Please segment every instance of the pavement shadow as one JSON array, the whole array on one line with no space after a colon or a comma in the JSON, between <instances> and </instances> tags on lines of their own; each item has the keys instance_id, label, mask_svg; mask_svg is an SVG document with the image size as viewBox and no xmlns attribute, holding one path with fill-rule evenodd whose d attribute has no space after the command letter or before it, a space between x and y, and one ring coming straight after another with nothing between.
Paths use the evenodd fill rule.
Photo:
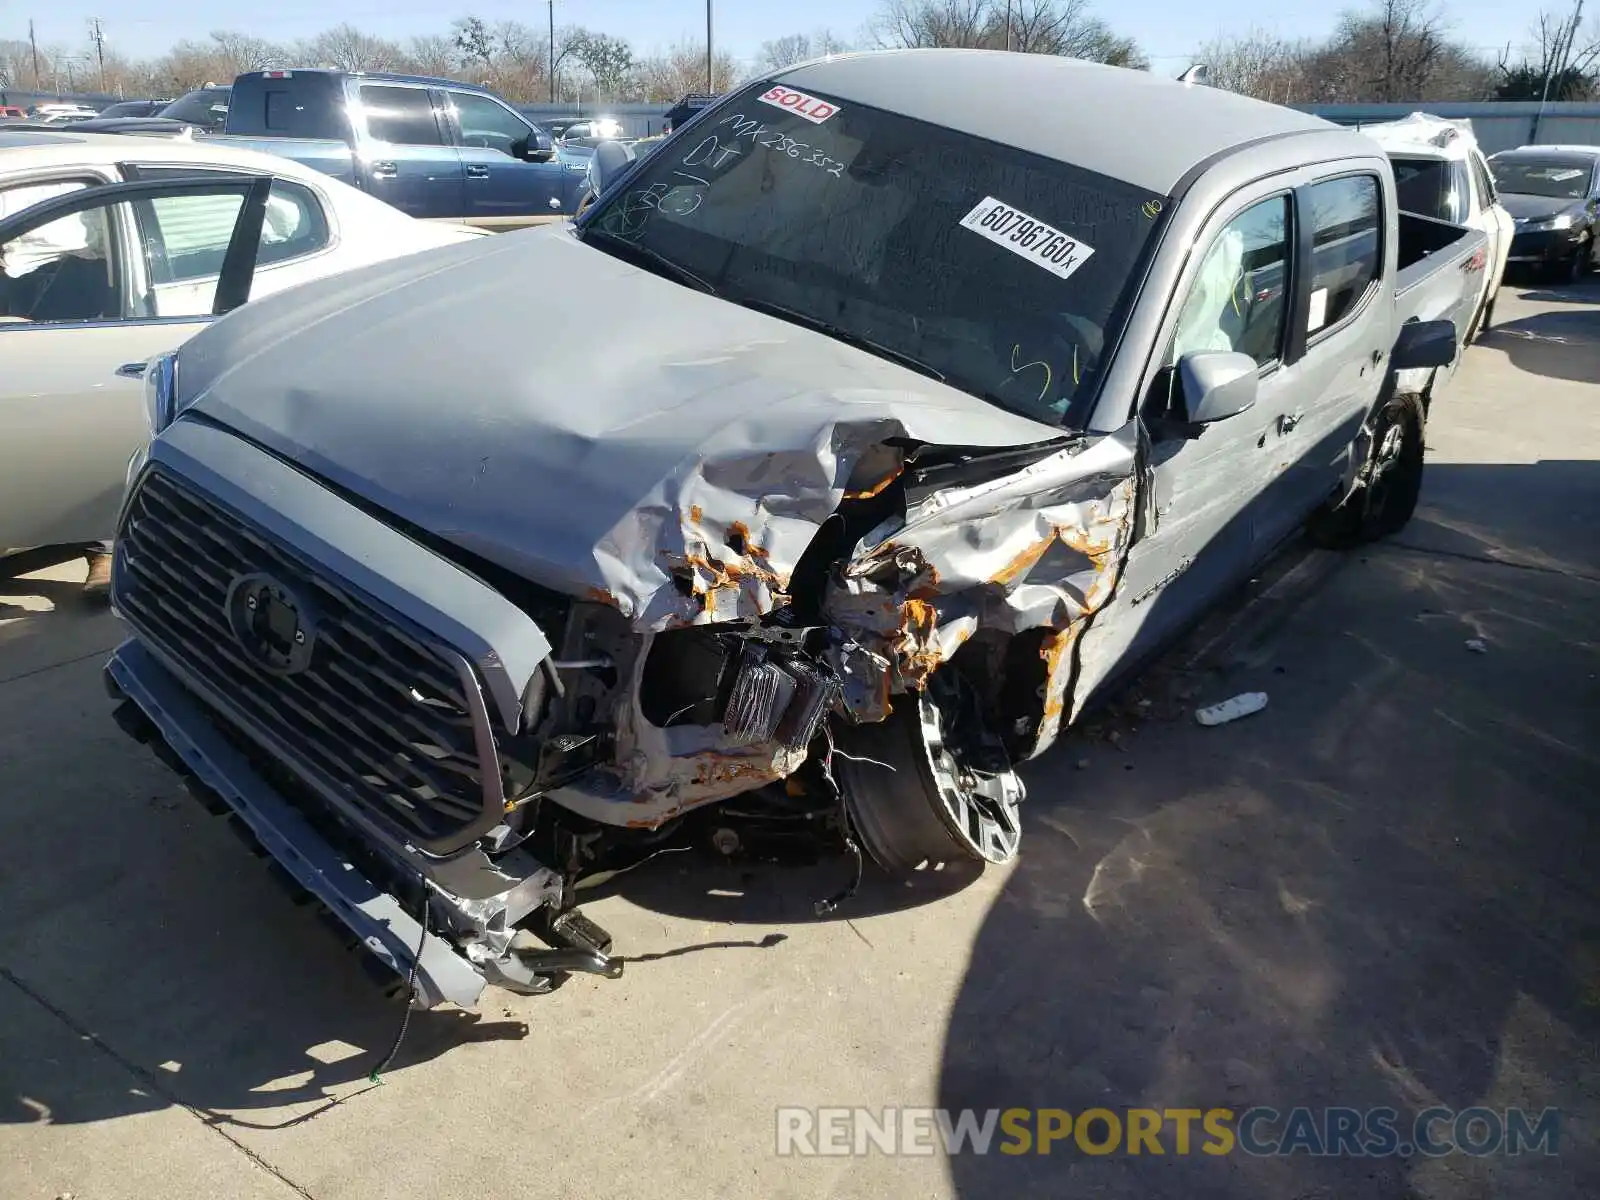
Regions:
<instances>
[{"instance_id":1,"label":"pavement shadow","mask_svg":"<svg viewBox=\"0 0 1600 1200\"><path fill-rule=\"evenodd\" d=\"M1528 317L1496 324L1478 338L1482 344L1505 352L1517 368L1530 374L1577 382L1593 382L1595 352L1600 349L1600 306L1592 302L1567 309L1549 310Z\"/></svg>"},{"instance_id":2,"label":"pavement shadow","mask_svg":"<svg viewBox=\"0 0 1600 1200\"><path fill-rule=\"evenodd\" d=\"M949 1165L960 1196L1239 1197L1590 1196L1600 1154L1573 1119L1600 1104L1593 1043L1600 1030L1600 889L1593 871L1595 785L1600 774L1591 721L1600 704L1600 582L1568 573L1504 566L1493 553L1516 532L1492 527L1482 542L1439 556L1381 544L1345 560L1319 588L1305 592L1271 638L1240 655L1221 645L1186 685L1199 691L1192 704L1121 704L1121 712L1171 713L1120 725L1112 747L1086 725L1032 770L1023 855L982 928L949 1020L938 1100L947 1109L1195 1109L1391 1106L1402 1133L1427 1105L1563 1110L1559 1158L1258 1157L1202 1154L1199 1122L1189 1154L1177 1153L1173 1123L1160 1134L1164 1155L1086 1155L1069 1136L1051 1155L953 1155ZM1493 488L1507 495L1558 494L1578 478L1592 491L1600 463L1521 466L1430 466L1428 492L1467 495ZM1193 723L1192 706L1254 689L1271 696L1263 714L1213 730ZM1161 688L1160 670L1131 686Z\"/></svg>"}]
</instances>

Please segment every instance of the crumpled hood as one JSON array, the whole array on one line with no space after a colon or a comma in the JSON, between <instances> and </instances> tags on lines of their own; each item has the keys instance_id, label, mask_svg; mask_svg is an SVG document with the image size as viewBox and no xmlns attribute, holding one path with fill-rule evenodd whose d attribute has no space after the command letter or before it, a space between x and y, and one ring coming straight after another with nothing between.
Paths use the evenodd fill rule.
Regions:
<instances>
[{"instance_id":1,"label":"crumpled hood","mask_svg":"<svg viewBox=\"0 0 1600 1200\"><path fill-rule=\"evenodd\" d=\"M248 304L185 346L178 371L180 402L405 520L538 583L572 594L606 598L643 627L757 614L769 610L808 543L848 490L871 490L896 468L880 449L885 438L968 446L1026 445L1062 435L1060 430L1028 420L830 338L679 286L584 245L563 227L506 235L400 259Z\"/></svg>"}]
</instances>

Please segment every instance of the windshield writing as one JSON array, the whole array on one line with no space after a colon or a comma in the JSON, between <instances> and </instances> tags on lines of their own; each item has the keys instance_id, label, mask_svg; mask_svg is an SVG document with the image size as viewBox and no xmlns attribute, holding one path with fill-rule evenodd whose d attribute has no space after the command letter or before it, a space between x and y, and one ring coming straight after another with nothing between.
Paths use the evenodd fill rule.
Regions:
<instances>
[{"instance_id":1,"label":"windshield writing","mask_svg":"<svg viewBox=\"0 0 1600 1200\"><path fill-rule=\"evenodd\" d=\"M813 97L758 84L724 107L725 116L679 137L641 163L628 186L603 200L585 229L598 231L597 245L618 238L693 275L721 297L828 332L1018 412L1053 424L1078 420L1120 331L1141 259L1170 207L1169 199L1096 173L833 97Z\"/></svg>"}]
</instances>

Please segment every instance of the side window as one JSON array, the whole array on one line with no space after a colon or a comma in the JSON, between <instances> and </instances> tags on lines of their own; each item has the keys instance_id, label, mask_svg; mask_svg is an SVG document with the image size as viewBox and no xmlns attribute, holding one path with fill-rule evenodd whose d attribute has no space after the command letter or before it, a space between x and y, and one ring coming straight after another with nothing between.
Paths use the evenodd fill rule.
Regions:
<instances>
[{"instance_id":1,"label":"side window","mask_svg":"<svg viewBox=\"0 0 1600 1200\"><path fill-rule=\"evenodd\" d=\"M211 288L202 298L192 286L173 288L219 274L243 201L242 195L173 195L134 203L145 272L155 294L154 314L164 317L204 315L211 311Z\"/></svg>"},{"instance_id":2,"label":"side window","mask_svg":"<svg viewBox=\"0 0 1600 1200\"><path fill-rule=\"evenodd\" d=\"M1322 181L1304 190L1312 238L1312 255L1307 332L1313 335L1340 322L1357 308L1376 280L1381 264L1381 191L1377 177L1362 175Z\"/></svg>"},{"instance_id":3,"label":"side window","mask_svg":"<svg viewBox=\"0 0 1600 1200\"><path fill-rule=\"evenodd\" d=\"M1482 211L1483 205L1481 198L1475 198L1469 178L1469 170L1465 162L1457 161L1451 164L1451 215L1449 219L1456 223L1465 223L1475 214Z\"/></svg>"},{"instance_id":4,"label":"side window","mask_svg":"<svg viewBox=\"0 0 1600 1200\"><path fill-rule=\"evenodd\" d=\"M102 181L86 179L64 179L36 180L0 188L0 219L8 218L37 203L95 185Z\"/></svg>"},{"instance_id":5,"label":"side window","mask_svg":"<svg viewBox=\"0 0 1600 1200\"><path fill-rule=\"evenodd\" d=\"M1280 358L1288 304L1287 298L1290 215L1289 197L1284 195L1257 203L1230 221L1211 244L1182 309L1169 358L1170 365L1189 352L1217 350L1246 353L1264 368Z\"/></svg>"},{"instance_id":6,"label":"side window","mask_svg":"<svg viewBox=\"0 0 1600 1200\"><path fill-rule=\"evenodd\" d=\"M1482 207L1486 209L1494 205L1497 201L1497 194L1492 180L1482 159L1476 155L1472 155L1469 160L1475 180L1478 192L1482 199Z\"/></svg>"},{"instance_id":7,"label":"side window","mask_svg":"<svg viewBox=\"0 0 1600 1200\"><path fill-rule=\"evenodd\" d=\"M501 105L486 97L451 90L448 94L460 128L463 145L497 150L511 157L517 157L518 150L529 143L532 132L530 125Z\"/></svg>"},{"instance_id":8,"label":"side window","mask_svg":"<svg viewBox=\"0 0 1600 1200\"><path fill-rule=\"evenodd\" d=\"M144 215L146 226L153 222L166 252L151 263L151 278L154 283L186 282L219 274L240 204L238 196L205 196L156 199ZM261 267L284 262L325 249L331 242L330 226L321 201L309 187L280 178L274 179L265 210L256 266ZM140 177L147 179L191 177L197 174L228 174L202 169L140 166Z\"/></svg>"},{"instance_id":9,"label":"side window","mask_svg":"<svg viewBox=\"0 0 1600 1200\"><path fill-rule=\"evenodd\" d=\"M121 272L111 210L112 204L67 215L25 230L0 245L0 322L52 323L119 319L123 314Z\"/></svg>"},{"instance_id":10,"label":"side window","mask_svg":"<svg viewBox=\"0 0 1600 1200\"><path fill-rule=\"evenodd\" d=\"M360 89L360 97L370 136L379 141L402 145L443 145L444 141L427 91L421 88L374 85L362 85Z\"/></svg>"}]
</instances>

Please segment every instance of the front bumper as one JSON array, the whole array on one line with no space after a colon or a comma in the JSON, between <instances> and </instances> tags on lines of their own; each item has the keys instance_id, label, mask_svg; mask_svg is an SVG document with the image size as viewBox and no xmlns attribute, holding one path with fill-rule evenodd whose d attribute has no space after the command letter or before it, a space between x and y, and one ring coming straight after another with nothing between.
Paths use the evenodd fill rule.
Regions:
<instances>
[{"instance_id":1,"label":"front bumper","mask_svg":"<svg viewBox=\"0 0 1600 1200\"><path fill-rule=\"evenodd\" d=\"M175 677L136 641L120 645L106 666L106 679L113 696L133 702L162 741L201 784L222 799L243 821L261 845L302 887L322 903L386 966L405 977L416 963L415 987L419 1006L430 1007L446 1000L466 1008L475 1005L488 980L443 938L424 931L393 895L378 887L323 838L302 815L262 779L243 754L220 733Z\"/></svg>"},{"instance_id":2,"label":"front bumper","mask_svg":"<svg viewBox=\"0 0 1600 1200\"><path fill-rule=\"evenodd\" d=\"M1559 230L1519 230L1514 235L1508 256L1508 263L1535 264L1554 264L1567 261L1580 249L1583 229L1576 227Z\"/></svg>"}]
</instances>

